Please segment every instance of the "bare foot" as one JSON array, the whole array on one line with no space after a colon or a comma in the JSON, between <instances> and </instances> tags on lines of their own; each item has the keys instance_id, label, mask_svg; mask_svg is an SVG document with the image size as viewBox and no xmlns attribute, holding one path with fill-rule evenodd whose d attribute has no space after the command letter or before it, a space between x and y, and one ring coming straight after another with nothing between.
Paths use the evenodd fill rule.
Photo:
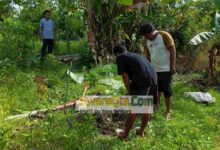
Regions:
<instances>
[{"instance_id":1,"label":"bare foot","mask_svg":"<svg viewBox=\"0 0 220 150\"><path fill-rule=\"evenodd\" d=\"M155 111L156 111L160 108L160 104L154 104L154 106L153 106Z\"/></svg>"},{"instance_id":2,"label":"bare foot","mask_svg":"<svg viewBox=\"0 0 220 150\"><path fill-rule=\"evenodd\" d=\"M135 129L136 131L136 135L138 135L140 137L144 137L145 135L144 131L142 132L141 133L140 127L136 127Z\"/></svg>"},{"instance_id":3,"label":"bare foot","mask_svg":"<svg viewBox=\"0 0 220 150\"><path fill-rule=\"evenodd\" d=\"M159 109L160 108L160 104L156 104L156 109Z\"/></svg>"},{"instance_id":4,"label":"bare foot","mask_svg":"<svg viewBox=\"0 0 220 150\"><path fill-rule=\"evenodd\" d=\"M169 112L168 112L164 113L164 114L167 120L170 120L171 118L171 113Z\"/></svg>"},{"instance_id":5,"label":"bare foot","mask_svg":"<svg viewBox=\"0 0 220 150\"><path fill-rule=\"evenodd\" d=\"M129 136L125 134L124 130L118 129L116 131L117 136L122 140L126 140L128 137Z\"/></svg>"}]
</instances>

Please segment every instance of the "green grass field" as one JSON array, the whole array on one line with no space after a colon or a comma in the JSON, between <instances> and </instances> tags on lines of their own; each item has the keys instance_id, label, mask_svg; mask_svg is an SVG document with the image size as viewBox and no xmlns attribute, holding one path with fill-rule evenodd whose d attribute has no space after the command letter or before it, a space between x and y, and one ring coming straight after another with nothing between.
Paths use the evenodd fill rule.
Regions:
<instances>
[{"instance_id":1,"label":"green grass field","mask_svg":"<svg viewBox=\"0 0 220 150\"><path fill-rule=\"evenodd\" d=\"M198 91L198 88L190 84L191 79L197 76L193 74L187 75L175 75L173 87L174 93L172 104L172 119L167 121L163 115L165 108L163 98L161 108L154 114L152 119L145 130L146 134L146 138L140 138L136 136L134 131L132 131L128 141L121 141L116 136L100 134L99 129L94 125L95 119L93 115L85 115L80 119L78 115L74 110L70 110L51 113L44 118L35 120L27 119L8 121L3 120L8 116L18 114L37 109L46 108L62 104L66 101L81 98L83 91L83 85L90 84L90 88L88 94L93 94L100 93L103 95L120 95L124 93L124 87L116 91L113 87L99 82L100 79L107 78L115 79L121 82L121 78L116 75L116 66L98 67L89 71L85 68L79 72L84 74L85 78L84 84L79 84L77 84L66 75L67 68L69 67L58 62L53 58L49 58L44 66L22 70L18 69L12 65L8 67L0 69L0 149L27 150L25 149L42 150L47 150L56 149L60 150L91 149L97 150L98 149L114 150L129 149L176 150L176 149L187 150L216 150L220 149L220 93L219 89L210 88L206 89L216 98L216 103L211 105L206 105L197 103L190 99L184 97L184 92L191 91ZM42 76L47 79L45 83L46 92L41 95L37 94L37 86L34 80L37 76ZM136 127L140 122L139 118L136 120ZM74 67L71 71L75 72Z\"/></svg>"}]
</instances>

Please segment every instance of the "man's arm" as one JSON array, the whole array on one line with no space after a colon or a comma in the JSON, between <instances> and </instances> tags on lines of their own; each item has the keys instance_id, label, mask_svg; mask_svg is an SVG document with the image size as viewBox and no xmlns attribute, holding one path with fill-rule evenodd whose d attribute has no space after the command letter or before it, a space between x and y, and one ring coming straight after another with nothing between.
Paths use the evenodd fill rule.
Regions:
<instances>
[{"instance_id":1,"label":"man's arm","mask_svg":"<svg viewBox=\"0 0 220 150\"><path fill-rule=\"evenodd\" d=\"M56 29L53 29L53 35L54 37L53 42L55 46L56 40Z\"/></svg>"},{"instance_id":2,"label":"man's arm","mask_svg":"<svg viewBox=\"0 0 220 150\"><path fill-rule=\"evenodd\" d=\"M53 39L54 43L55 45L56 35L56 27L53 21L53 31L54 41Z\"/></svg>"},{"instance_id":3,"label":"man's arm","mask_svg":"<svg viewBox=\"0 0 220 150\"><path fill-rule=\"evenodd\" d=\"M40 27L39 32L40 39L42 42L43 38L43 27Z\"/></svg>"},{"instance_id":4,"label":"man's arm","mask_svg":"<svg viewBox=\"0 0 220 150\"><path fill-rule=\"evenodd\" d=\"M144 50L145 57L147 58L149 62L151 62L149 50L147 46L147 42L146 44L147 40L145 37L142 41L142 43Z\"/></svg>"},{"instance_id":5,"label":"man's arm","mask_svg":"<svg viewBox=\"0 0 220 150\"><path fill-rule=\"evenodd\" d=\"M170 46L168 49L170 52L170 70L172 74L175 74L176 72L176 68L175 70L176 64L176 50L174 45Z\"/></svg>"},{"instance_id":6,"label":"man's arm","mask_svg":"<svg viewBox=\"0 0 220 150\"><path fill-rule=\"evenodd\" d=\"M177 73L176 72L175 66L176 64L176 52L175 45L174 41L172 37L168 32L164 31L160 31L161 35L162 33L164 43L166 46L170 53L170 72L173 74Z\"/></svg>"},{"instance_id":7,"label":"man's arm","mask_svg":"<svg viewBox=\"0 0 220 150\"><path fill-rule=\"evenodd\" d=\"M43 41L43 22L41 18L40 23L40 27L39 32L40 40Z\"/></svg>"},{"instance_id":8,"label":"man's arm","mask_svg":"<svg viewBox=\"0 0 220 150\"><path fill-rule=\"evenodd\" d=\"M56 29L53 29L53 31L54 41L56 38Z\"/></svg>"},{"instance_id":9,"label":"man's arm","mask_svg":"<svg viewBox=\"0 0 220 150\"><path fill-rule=\"evenodd\" d=\"M127 73L122 73L122 76L125 87L127 91L127 94L130 95L131 94L130 87L130 81L129 77Z\"/></svg>"}]
</instances>

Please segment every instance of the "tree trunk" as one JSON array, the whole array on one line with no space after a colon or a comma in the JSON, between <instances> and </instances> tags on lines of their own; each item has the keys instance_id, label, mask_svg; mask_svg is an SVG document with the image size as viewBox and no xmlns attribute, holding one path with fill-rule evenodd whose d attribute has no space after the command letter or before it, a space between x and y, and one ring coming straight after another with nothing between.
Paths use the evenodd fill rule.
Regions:
<instances>
[{"instance_id":1,"label":"tree trunk","mask_svg":"<svg viewBox=\"0 0 220 150\"><path fill-rule=\"evenodd\" d=\"M93 58L95 61L96 66L98 64L98 60L97 56L96 47L95 48L96 42L95 33L92 23L93 25L93 15L92 4L92 0L88 0L88 4L87 15L88 31L87 34L88 38L89 46L91 50Z\"/></svg>"},{"instance_id":2,"label":"tree trunk","mask_svg":"<svg viewBox=\"0 0 220 150\"><path fill-rule=\"evenodd\" d=\"M209 54L209 63L208 78L208 84L209 86L213 84L213 82L215 79L215 70L216 56L217 53L216 46L215 44L210 51Z\"/></svg>"},{"instance_id":3,"label":"tree trunk","mask_svg":"<svg viewBox=\"0 0 220 150\"><path fill-rule=\"evenodd\" d=\"M88 0L87 12L88 34L88 38L89 46L92 52L92 54L96 64L101 64L104 62L111 62L113 59L113 47L117 44L119 44L119 39L121 38L117 35L119 35L120 30L117 25L116 27L115 21L118 16L123 12L127 10L123 6L116 4L118 3L112 0L104 3L102 0L99 8L94 7L94 1L90 0ZM134 9L138 8L144 10L142 11L146 13L148 4L146 0L134 0L134 7L130 6ZM128 30L132 32L131 35L134 33L133 24L131 28L131 26L128 27L132 29L133 30ZM139 21L136 18L134 22L135 22Z\"/></svg>"}]
</instances>

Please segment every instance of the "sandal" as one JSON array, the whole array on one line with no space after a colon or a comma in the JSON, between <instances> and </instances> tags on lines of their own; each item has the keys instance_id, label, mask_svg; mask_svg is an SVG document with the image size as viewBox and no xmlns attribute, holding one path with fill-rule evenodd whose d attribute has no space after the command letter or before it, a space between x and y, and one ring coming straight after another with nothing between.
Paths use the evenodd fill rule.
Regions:
<instances>
[{"instance_id":1,"label":"sandal","mask_svg":"<svg viewBox=\"0 0 220 150\"><path fill-rule=\"evenodd\" d=\"M171 118L171 113L170 112L168 113L164 113L165 116L167 120L170 120Z\"/></svg>"},{"instance_id":2,"label":"sandal","mask_svg":"<svg viewBox=\"0 0 220 150\"><path fill-rule=\"evenodd\" d=\"M136 135L143 138L145 136L145 132L142 134L140 134L140 127L136 127L135 129L136 131Z\"/></svg>"},{"instance_id":3,"label":"sandal","mask_svg":"<svg viewBox=\"0 0 220 150\"><path fill-rule=\"evenodd\" d=\"M116 129L116 135L117 135L119 139L123 140L127 140L128 136L127 137L124 133L124 130L120 129Z\"/></svg>"}]
</instances>

